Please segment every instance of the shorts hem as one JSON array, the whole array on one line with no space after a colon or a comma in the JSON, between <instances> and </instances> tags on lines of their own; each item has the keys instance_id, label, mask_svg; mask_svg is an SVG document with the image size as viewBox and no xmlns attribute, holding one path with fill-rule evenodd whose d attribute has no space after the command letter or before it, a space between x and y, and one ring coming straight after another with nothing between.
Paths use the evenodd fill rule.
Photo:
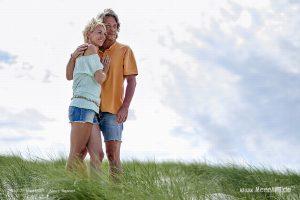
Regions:
<instances>
[{"instance_id":1,"label":"shorts hem","mask_svg":"<svg viewBox=\"0 0 300 200\"><path fill-rule=\"evenodd\" d=\"M115 141L123 142L121 141L123 140L115 139L107 139L109 140L104 140L104 142Z\"/></svg>"},{"instance_id":2,"label":"shorts hem","mask_svg":"<svg viewBox=\"0 0 300 200\"><path fill-rule=\"evenodd\" d=\"M69 121L69 123L75 122L78 123L85 123L98 124L97 122L93 122L85 121Z\"/></svg>"}]
</instances>

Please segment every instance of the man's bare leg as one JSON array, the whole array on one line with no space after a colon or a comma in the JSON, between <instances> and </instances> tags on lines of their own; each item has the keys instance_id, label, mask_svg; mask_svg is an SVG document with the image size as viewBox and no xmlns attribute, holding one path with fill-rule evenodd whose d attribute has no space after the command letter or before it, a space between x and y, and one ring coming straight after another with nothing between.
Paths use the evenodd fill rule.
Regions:
<instances>
[{"instance_id":1,"label":"man's bare leg","mask_svg":"<svg viewBox=\"0 0 300 200\"><path fill-rule=\"evenodd\" d=\"M121 141L107 141L106 143L105 141L106 147L106 151L107 157L109 161L110 175L113 180L119 175L121 175L123 174L123 170L121 165L120 154Z\"/></svg>"}]
</instances>

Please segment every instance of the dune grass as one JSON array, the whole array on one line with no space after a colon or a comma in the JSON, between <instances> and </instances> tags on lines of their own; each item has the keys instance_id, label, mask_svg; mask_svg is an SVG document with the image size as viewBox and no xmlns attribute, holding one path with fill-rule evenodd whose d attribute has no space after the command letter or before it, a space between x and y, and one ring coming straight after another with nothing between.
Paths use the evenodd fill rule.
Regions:
<instances>
[{"instance_id":1,"label":"dune grass","mask_svg":"<svg viewBox=\"0 0 300 200\"><path fill-rule=\"evenodd\" d=\"M300 199L300 174L287 170L283 172L269 169L259 169L250 166L246 168L233 165L222 165L216 166L205 163L161 162L147 161L149 162L142 162L135 160L123 162L124 174L118 182L110 181L108 173L108 162L104 161L102 167L102 173L99 177L89 176L86 172L70 173L65 171L65 166L66 160L63 158L50 160L34 159L25 160L18 156L0 156L0 199L66 199L151 199L155 200L166 199L253 199ZM277 191L280 187L281 192Z\"/></svg>"}]
</instances>

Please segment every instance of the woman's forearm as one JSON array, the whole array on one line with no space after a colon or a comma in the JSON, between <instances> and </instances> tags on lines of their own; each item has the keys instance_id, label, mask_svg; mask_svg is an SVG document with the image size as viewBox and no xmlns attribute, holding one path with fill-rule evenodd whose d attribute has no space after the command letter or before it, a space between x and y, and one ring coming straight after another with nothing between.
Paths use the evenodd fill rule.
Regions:
<instances>
[{"instance_id":1,"label":"woman's forearm","mask_svg":"<svg viewBox=\"0 0 300 200\"><path fill-rule=\"evenodd\" d=\"M96 72L94 76L95 80L101 85L105 82L106 78L106 74L103 70L100 70L96 71Z\"/></svg>"},{"instance_id":2,"label":"woman's forearm","mask_svg":"<svg viewBox=\"0 0 300 200\"><path fill-rule=\"evenodd\" d=\"M68 80L72 80L73 78L73 73L75 65L75 62L76 58L75 60L72 56L69 60L69 61L66 68L66 79Z\"/></svg>"},{"instance_id":3,"label":"woman's forearm","mask_svg":"<svg viewBox=\"0 0 300 200\"><path fill-rule=\"evenodd\" d=\"M66 70L66 76L67 80L73 80L73 73L75 66L76 58L81 55L83 55L85 51L88 47L88 44L84 43L86 44L83 44L77 47L77 48L71 55L71 57L67 65Z\"/></svg>"}]
</instances>

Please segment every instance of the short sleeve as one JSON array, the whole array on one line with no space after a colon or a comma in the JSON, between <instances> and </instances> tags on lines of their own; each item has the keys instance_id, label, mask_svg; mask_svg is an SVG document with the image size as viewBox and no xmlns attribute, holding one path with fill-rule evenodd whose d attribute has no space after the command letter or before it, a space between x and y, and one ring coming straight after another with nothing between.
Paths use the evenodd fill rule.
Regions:
<instances>
[{"instance_id":1,"label":"short sleeve","mask_svg":"<svg viewBox=\"0 0 300 200\"><path fill-rule=\"evenodd\" d=\"M98 54L91 54L93 55L83 56L82 56L76 59L75 69L74 70L74 74L78 73L82 73L87 74L91 76L94 76L94 73L98 70L103 69L103 66L101 62L100 61L100 56L99 58Z\"/></svg>"},{"instance_id":2,"label":"short sleeve","mask_svg":"<svg viewBox=\"0 0 300 200\"><path fill-rule=\"evenodd\" d=\"M131 48L128 47L125 53L124 60L124 70L123 75L137 75L138 73L136 62L133 52L131 49Z\"/></svg>"}]
</instances>

